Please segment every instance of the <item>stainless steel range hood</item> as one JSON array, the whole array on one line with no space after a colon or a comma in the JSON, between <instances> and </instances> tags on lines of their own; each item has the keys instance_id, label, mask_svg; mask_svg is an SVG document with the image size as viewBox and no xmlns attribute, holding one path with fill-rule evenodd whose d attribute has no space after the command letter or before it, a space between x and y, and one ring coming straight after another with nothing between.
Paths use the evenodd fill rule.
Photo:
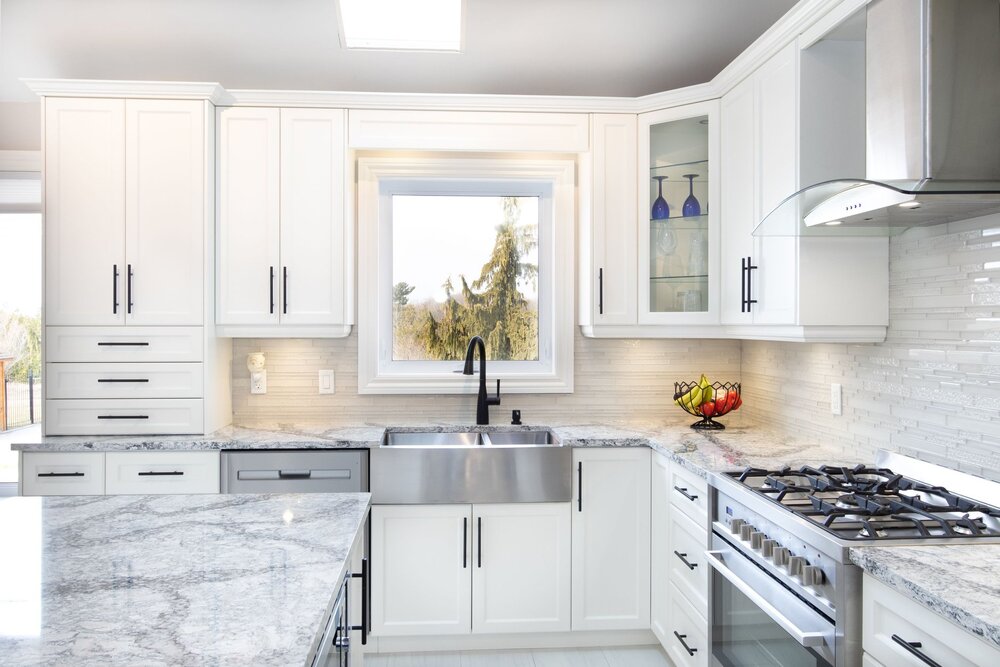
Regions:
<instances>
[{"instance_id":1,"label":"stainless steel range hood","mask_svg":"<svg viewBox=\"0 0 1000 667\"><path fill-rule=\"evenodd\" d=\"M1000 0L875 0L867 6L865 53L866 178L847 178L810 185L782 202L758 225L754 235L889 235L913 226L937 224L1000 211Z\"/></svg>"}]
</instances>

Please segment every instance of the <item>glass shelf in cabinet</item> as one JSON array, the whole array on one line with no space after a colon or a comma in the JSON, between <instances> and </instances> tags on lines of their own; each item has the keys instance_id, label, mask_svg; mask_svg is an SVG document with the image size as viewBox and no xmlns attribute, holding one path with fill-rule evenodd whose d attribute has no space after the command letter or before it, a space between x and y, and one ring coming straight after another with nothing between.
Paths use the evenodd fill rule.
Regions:
<instances>
[{"instance_id":1,"label":"glass shelf in cabinet","mask_svg":"<svg viewBox=\"0 0 1000 667\"><path fill-rule=\"evenodd\" d=\"M706 230L708 227L708 220L709 214L707 213L697 216L679 216L662 219L650 219L650 224L659 226L662 225L669 225L672 229L683 230Z\"/></svg>"},{"instance_id":2,"label":"glass shelf in cabinet","mask_svg":"<svg viewBox=\"0 0 1000 667\"><path fill-rule=\"evenodd\" d=\"M691 170L701 168L704 173L698 172L700 177L693 180L697 183L707 182L708 166L708 159L696 161L658 165L651 165L650 170L652 175L665 175L673 177L671 170L676 171L676 178L679 182L685 173L697 173ZM686 184L687 180L681 181Z\"/></svg>"}]
</instances>

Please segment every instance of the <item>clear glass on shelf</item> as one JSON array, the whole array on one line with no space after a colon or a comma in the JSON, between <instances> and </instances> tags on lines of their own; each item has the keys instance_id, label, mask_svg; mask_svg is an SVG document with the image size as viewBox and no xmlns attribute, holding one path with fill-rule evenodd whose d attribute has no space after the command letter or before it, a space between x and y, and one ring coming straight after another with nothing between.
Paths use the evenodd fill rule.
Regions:
<instances>
[{"instance_id":1,"label":"clear glass on shelf","mask_svg":"<svg viewBox=\"0 0 1000 667\"><path fill-rule=\"evenodd\" d=\"M708 115L654 124L650 128L649 200L651 207L649 214L650 253L649 260L649 309L651 313L707 312L710 308L708 266L709 240L709 164ZM661 217L665 207L669 212L668 217Z\"/></svg>"}]
</instances>

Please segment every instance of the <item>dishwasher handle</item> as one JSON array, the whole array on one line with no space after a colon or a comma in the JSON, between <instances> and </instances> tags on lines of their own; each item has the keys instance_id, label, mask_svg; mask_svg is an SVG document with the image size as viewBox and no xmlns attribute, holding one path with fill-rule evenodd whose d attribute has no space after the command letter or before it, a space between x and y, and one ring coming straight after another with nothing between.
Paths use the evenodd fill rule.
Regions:
<instances>
[{"instance_id":1,"label":"dishwasher handle","mask_svg":"<svg viewBox=\"0 0 1000 667\"><path fill-rule=\"evenodd\" d=\"M292 480L308 480L351 479L352 473L347 469L278 469L250 470L242 469L237 471L236 478L241 481Z\"/></svg>"}]
</instances>

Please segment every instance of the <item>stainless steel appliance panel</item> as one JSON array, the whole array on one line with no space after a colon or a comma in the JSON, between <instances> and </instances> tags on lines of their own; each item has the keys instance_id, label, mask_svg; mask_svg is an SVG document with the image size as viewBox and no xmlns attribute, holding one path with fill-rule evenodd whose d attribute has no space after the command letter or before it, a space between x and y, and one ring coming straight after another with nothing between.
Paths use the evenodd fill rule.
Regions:
<instances>
[{"instance_id":1,"label":"stainless steel appliance panel","mask_svg":"<svg viewBox=\"0 0 1000 667\"><path fill-rule=\"evenodd\" d=\"M237 451L222 451L221 468L221 493L269 493L358 492L367 490L368 482L367 452L363 450L267 450Z\"/></svg>"}]
</instances>

